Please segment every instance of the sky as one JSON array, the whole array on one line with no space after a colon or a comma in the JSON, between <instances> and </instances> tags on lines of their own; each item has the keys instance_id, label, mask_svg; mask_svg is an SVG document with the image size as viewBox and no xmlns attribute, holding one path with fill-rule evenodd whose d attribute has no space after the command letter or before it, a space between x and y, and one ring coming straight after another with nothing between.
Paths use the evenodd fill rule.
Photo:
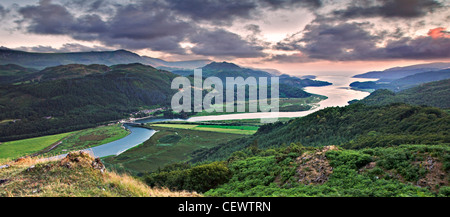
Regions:
<instances>
[{"instance_id":1,"label":"sky","mask_svg":"<svg viewBox=\"0 0 450 217\"><path fill-rule=\"evenodd\" d=\"M353 73L421 63L450 61L450 0L146 0L24 0L20 1L0 0L0 46L15 49L36 52L66 52L112 50L125 49L142 55L165 59L170 61L204 59L233 62L245 66L261 68L273 68L286 73L313 74L317 72L347 71Z\"/></svg>"}]
</instances>

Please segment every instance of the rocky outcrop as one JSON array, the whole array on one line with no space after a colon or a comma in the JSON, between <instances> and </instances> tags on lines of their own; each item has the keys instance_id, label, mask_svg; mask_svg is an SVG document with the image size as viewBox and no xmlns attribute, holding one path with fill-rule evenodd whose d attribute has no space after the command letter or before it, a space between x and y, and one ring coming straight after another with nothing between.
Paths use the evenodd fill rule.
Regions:
<instances>
[{"instance_id":1,"label":"rocky outcrop","mask_svg":"<svg viewBox=\"0 0 450 217\"><path fill-rule=\"evenodd\" d=\"M75 152L71 152L65 157L60 161L59 165L62 166L69 168L80 167L91 167L94 169L98 170L103 173L105 171L105 167L104 165L99 158L95 158L87 152L83 151L77 151Z\"/></svg>"},{"instance_id":2,"label":"rocky outcrop","mask_svg":"<svg viewBox=\"0 0 450 217\"><path fill-rule=\"evenodd\" d=\"M299 166L297 169L298 182L305 184L322 184L328 181L329 175L333 172L333 168L330 165L325 155L326 152L332 150L337 150L337 146L324 146L321 150L313 152L308 152L304 153L296 159Z\"/></svg>"},{"instance_id":3,"label":"rocky outcrop","mask_svg":"<svg viewBox=\"0 0 450 217\"><path fill-rule=\"evenodd\" d=\"M422 178L417 181L416 185L423 187L429 187L433 189L434 190L436 190L437 186L448 186L448 182L447 175L444 171L442 162L441 162L434 158L430 156L428 156L424 161L416 162L420 167L425 169L427 170L427 174Z\"/></svg>"}]
</instances>

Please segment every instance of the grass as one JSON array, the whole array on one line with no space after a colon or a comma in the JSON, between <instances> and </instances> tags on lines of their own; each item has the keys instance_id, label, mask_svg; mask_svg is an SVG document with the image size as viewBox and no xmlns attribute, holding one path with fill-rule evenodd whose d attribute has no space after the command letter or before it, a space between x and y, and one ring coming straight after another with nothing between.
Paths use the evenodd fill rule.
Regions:
<instances>
[{"instance_id":1,"label":"grass","mask_svg":"<svg viewBox=\"0 0 450 217\"><path fill-rule=\"evenodd\" d=\"M318 106L317 104L328 97L318 95L314 95L309 97L303 98L279 98L279 112L287 112L306 111L314 108ZM208 112L204 110L194 115L193 117L199 116L222 115L226 114L230 114L245 113L243 112L237 112L237 105L234 106L233 112L226 112L226 104L223 104L222 107L223 112L215 112L217 111ZM245 106L245 112L249 112L249 102L248 100L244 102ZM220 106L218 105L212 105L211 108L216 109ZM256 112L261 112L259 108L259 99L256 103L258 106L258 111ZM268 104L270 104L272 100L268 99Z\"/></svg>"},{"instance_id":2,"label":"grass","mask_svg":"<svg viewBox=\"0 0 450 217\"><path fill-rule=\"evenodd\" d=\"M171 191L167 189L155 188L151 188L141 181L130 176L96 168L92 166L95 161L93 157L88 154L76 153L61 160L55 161L48 161L36 158L27 158L17 162L9 162L10 167L4 169L0 169L0 180L5 180L0 186L0 197L175 197L180 196L184 197L201 196L200 194L183 191Z\"/></svg>"},{"instance_id":3,"label":"grass","mask_svg":"<svg viewBox=\"0 0 450 217\"><path fill-rule=\"evenodd\" d=\"M16 158L31 154L40 151L49 146L59 141L68 136L76 132L67 132L69 133L64 133L53 135L39 137L27 139L13 141L5 142L0 145L0 158L10 158L8 159Z\"/></svg>"},{"instance_id":4,"label":"grass","mask_svg":"<svg viewBox=\"0 0 450 217\"><path fill-rule=\"evenodd\" d=\"M130 133L119 125L112 125L110 126L104 126L77 131L59 134L26 139L7 142L0 144L0 159L12 159L40 152L49 155L55 155L70 152L68 151L80 150L108 143L127 136ZM59 145L50 150L49 150L52 145L58 142L62 142Z\"/></svg>"},{"instance_id":5,"label":"grass","mask_svg":"<svg viewBox=\"0 0 450 217\"><path fill-rule=\"evenodd\" d=\"M112 168L117 171L126 171L135 174L144 173L157 170L169 164L182 162L190 160L193 153L198 150L206 148L211 148L229 141L246 136L241 134L233 134L186 129L181 129L161 127L152 126L152 128L158 131L148 140L142 144L126 151L118 156L112 156L103 159L108 168Z\"/></svg>"},{"instance_id":6,"label":"grass","mask_svg":"<svg viewBox=\"0 0 450 217\"><path fill-rule=\"evenodd\" d=\"M204 124L215 124L219 125L228 124L237 125L256 126L260 126L265 124L267 123L262 123L261 119L237 119L233 120L220 120L204 121L200 121L195 123ZM295 119L293 118L285 117L281 117L277 119L279 120L277 121L283 122L287 122L292 119Z\"/></svg>"},{"instance_id":7,"label":"grass","mask_svg":"<svg viewBox=\"0 0 450 217\"><path fill-rule=\"evenodd\" d=\"M150 127L161 127L165 128L182 129L196 130L201 131L205 131L222 133L237 134L250 135L255 134L259 127L255 126L239 126L217 125L207 125L185 124L151 124Z\"/></svg>"},{"instance_id":8,"label":"grass","mask_svg":"<svg viewBox=\"0 0 450 217\"><path fill-rule=\"evenodd\" d=\"M115 124L117 125L103 126L92 128L86 129L73 134L70 136L64 139L62 143L48 153L55 154L66 153L70 151L79 150L85 149L101 145L114 141L118 140L128 135L130 133L127 129L122 128L120 124Z\"/></svg>"}]
</instances>

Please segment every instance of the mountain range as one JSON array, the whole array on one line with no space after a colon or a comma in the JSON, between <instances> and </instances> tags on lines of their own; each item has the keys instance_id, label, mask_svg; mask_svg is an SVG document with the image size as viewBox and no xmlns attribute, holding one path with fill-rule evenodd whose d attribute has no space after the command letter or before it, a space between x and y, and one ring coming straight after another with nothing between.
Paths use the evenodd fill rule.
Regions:
<instances>
[{"instance_id":1,"label":"mountain range","mask_svg":"<svg viewBox=\"0 0 450 217\"><path fill-rule=\"evenodd\" d=\"M381 80L379 81L390 81L398 79L419 73L432 71L436 71L444 69L450 68L450 62L436 62L434 63L420 64L402 67L397 67L391 68L381 71L373 71L362 74L359 74L352 77L356 78L377 78Z\"/></svg>"},{"instance_id":2,"label":"mountain range","mask_svg":"<svg viewBox=\"0 0 450 217\"><path fill-rule=\"evenodd\" d=\"M446 79L438 81L426 83L404 90L397 92L393 92L389 90L383 89L376 90L367 97L361 100L353 102L359 102L363 103L367 105L386 105L394 103L405 103L415 105L424 105L442 108L445 109L450 108L450 79Z\"/></svg>"},{"instance_id":3,"label":"mountain range","mask_svg":"<svg viewBox=\"0 0 450 217\"><path fill-rule=\"evenodd\" d=\"M212 61L208 60L176 61L174 62L166 61L161 59L144 56L141 56L135 53L126 50L106 51L79 52L63 53L37 53L13 50L2 47L0 50L0 65L13 64L28 68L43 69L48 67L71 64L81 64L85 65L96 64L100 64L110 66L120 64L140 63L142 64L151 65L156 68L159 67L164 67L182 69L192 69L204 66Z\"/></svg>"},{"instance_id":4,"label":"mountain range","mask_svg":"<svg viewBox=\"0 0 450 217\"><path fill-rule=\"evenodd\" d=\"M16 78L19 82L0 85L0 120L16 120L12 123L0 124L0 141L51 134L92 127L102 123L127 117L129 113L150 107L169 105L171 96L176 92L170 88L172 80L177 76L173 73L137 63L133 64L122 64L110 66L102 65L87 65L73 64L51 67L35 72L27 73L21 78Z\"/></svg>"},{"instance_id":5,"label":"mountain range","mask_svg":"<svg viewBox=\"0 0 450 217\"><path fill-rule=\"evenodd\" d=\"M450 78L450 69L441 70L421 72L396 79L388 82L384 81L376 81L356 82L350 83L350 87L357 89L367 90L388 89L394 91L401 91L413 87L417 86L424 83L442 80Z\"/></svg>"}]
</instances>

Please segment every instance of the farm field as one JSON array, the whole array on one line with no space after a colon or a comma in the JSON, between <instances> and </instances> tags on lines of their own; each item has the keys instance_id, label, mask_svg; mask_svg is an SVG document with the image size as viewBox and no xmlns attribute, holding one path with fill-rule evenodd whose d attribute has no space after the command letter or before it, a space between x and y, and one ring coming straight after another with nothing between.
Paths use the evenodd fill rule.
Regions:
<instances>
[{"instance_id":1,"label":"farm field","mask_svg":"<svg viewBox=\"0 0 450 217\"><path fill-rule=\"evenodd\" d=\"M111 156L102 159L107 167L120 172L125 171L136 175L145 173L151 171L155 171L169 164L184 162L190 160L196 151L211 148L235 139L246 137L248 136L244 134L238 134L197 130L202 128L195 125L189 126L196 129L188 129L187 125L177 126L181 128L171 128L152 125L151 128L158 131L151 138L140 145L128 150L117 156Z\"/></svg>"},{"instance_id":2,"label":"farm field","mask_svg":"<svg viewBox=\"0 0 450 217\"><path fill-rule=\"evenodd\" d=\"M158 127L170 128L179 129L184 129L195 130L204 131L215 132L224 133L237 134L250 135L254 134L258 130L259 126L240 126L218 125L207 125L185 124L152 124L151 127L155 126Z\"/></svg>"},{"instance_id":3,"label":"farm field","mask_svg":"<svg viewBox=\"0 0 450 217\"><path fill-rule=\"evenodd\" d=\"M56 155L76 150L80 150L108 143L127 136L130 133L119 125L112 125L110 126L102 126L94 128L90 128L83 130L46 136L32 138L7 142L0 144L0 159L12 159L32 154L39 153L47 155Z\"/></svg>"},{"instance_id":4,"label":"farm field","mask_svg":"<svg viewBox=\"0 0 450 217\"><path fill-rule=\"evenodd\" d=\"M76 132L67 132L69 133L64 133L46 136L39 137L20 140L5 142L0 144L0 159L6 159L4 158L12 159L31 154L40 151L45 148L59 141L68 136Z\"/></svg>"}]
</instances>

